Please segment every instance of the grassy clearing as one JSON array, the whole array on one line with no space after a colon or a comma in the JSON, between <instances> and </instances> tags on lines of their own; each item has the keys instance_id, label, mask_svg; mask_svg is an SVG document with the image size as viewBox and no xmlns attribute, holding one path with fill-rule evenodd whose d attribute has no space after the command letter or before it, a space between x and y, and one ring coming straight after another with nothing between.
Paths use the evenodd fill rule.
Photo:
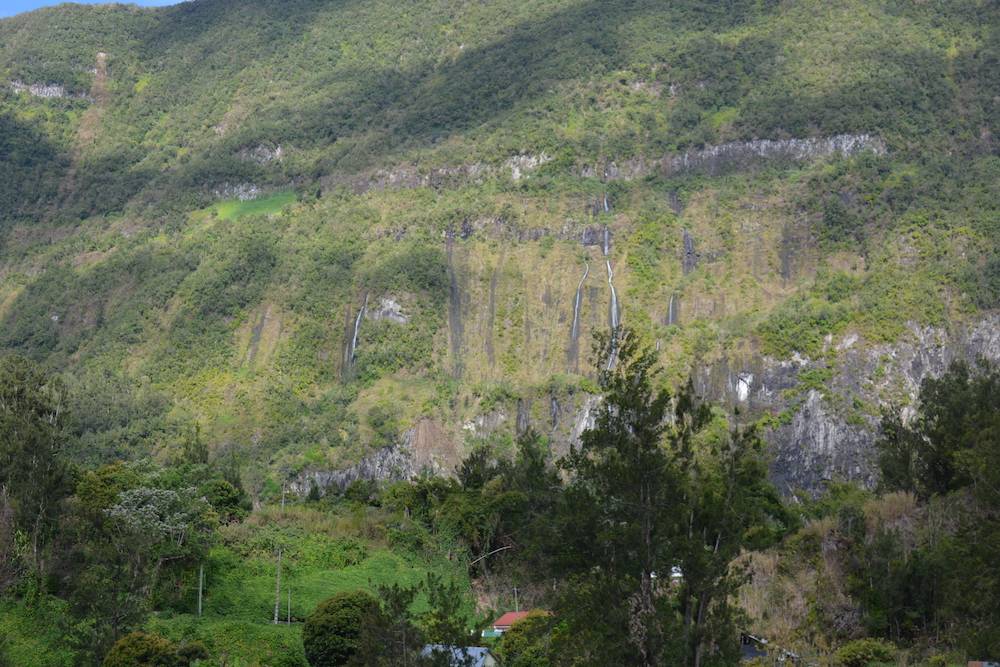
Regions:
<instances>
[{"instance_id":1,"label":"grassy clearing","mask_svg":"<svg viewBox=\"0 0 1000 667\"><path fill-rule=\"evenodd\" d=\"M275 214L296 201L296 194L290 191L277 193L268 196L248 201L235 200L227 200L215 204L212 208L220 220L232 220L254 215L270 215Z\"/></svg>"},{"instance_id":2,"label":"grassy clearing","mask_svg":"<svg viewBox=\"0 0 1000 667\"><path fill-rule=\"evenodd\" d=\"M212 550L205 565L206 579L203 617L196 617L192 598L192 609L160 612L149 623L149 629L179 642L201 641L221 665L247 667L297 667L306 665L301 642L301 624L319 602L339 592L362 589L376 592L379 585L414 585L425 579L429 572L460 581L465 588L469 587L467 575L458 563L424 554L420 556L386 546L384 539L363 538L359 530L380 523L378 517L335 514L308 508L294 507L287 510L265 509L254 514L243 524L224 529L222 544ZM280 616L282 623L273 625L276 553L280 545L283 553ZM428 610L426 598L419 596L413 610L418 613ZM287 592L291 590L291 625L284 624L289 612ZM474 617L472 599L467 600L468 618Z\"/></svg>"},{"instance_id":3,"label":"grassy clearing","mask_svg":"<svg viewBox=\"0 0 1000 667\"><path fill-rule=\"evenodd\" d=\"M11 601L0 602L0 663L26 667L70 667L76 664L75 655L64 643L64 629L60 622L64 617L65 609L62 603L52 598L43 597L34 608Z\"/></svg>"}]
</instances>

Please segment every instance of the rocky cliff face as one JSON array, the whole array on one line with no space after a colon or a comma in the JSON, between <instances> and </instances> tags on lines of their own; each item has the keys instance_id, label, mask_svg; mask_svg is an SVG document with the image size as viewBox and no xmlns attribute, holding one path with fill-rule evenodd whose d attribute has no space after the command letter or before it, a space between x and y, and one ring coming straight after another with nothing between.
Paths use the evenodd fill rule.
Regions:
<instances>
[{"instance_id":1,"label":"rocky cliff face","mask_svg":"<svg viewBox=\"0 0 1000 667\"><path fill-rule=\"evenodd\" d=\"M819 493L829 481L852 480L872 488L877 482L874 442L877 437L881 408L913 405L923 379L943 373L951 362L960 358L974 364L981 358L1000 363L1000 314L992 314L968 324L943 327L911 327L902 340L892 344L867 345L855 333L828 340L828 360L812 360L796 355L787 361L756 355L743 359L726 359L702 368L694 374L698 393L722 404L744 424L771 415L764 436L772 451L771 476L782 492ZM313 470L300 474L291 487L304 495L313 483L325 490L342 490L356 479L394 480L411 479L422 474L452 474L463 452L446 426L424 421L404 433L397 445L372 452L355 465L341 470ZM532 429L549 438L552 456L563 455L593 423L600 397L582 393L543 392L520 398L514 403L485 412L461 424L462 436L480 440L499 433L517 434ZM825 378L817 384L810 377Z\"/></svg>"},{"instance_id":2,"label":"rocky cliff face","mask_svg":"<svg viewBox=\"0 0 1000 667\"><path fill-rule=\"evenodd\" d=\"M705 146L701 149L655 157L635 156L609 160L600 164L583 165L577 170L578 176L606 181L629 181L656 175L667 177L686 172L704 173L714 175L753 168L766 163L800 163L836 155L846 157L867 151L882 155L888 150L881 137L865 134L843 134L824 137L781 139L762 139ZM519 182L553 160L546 153L513 155L501 164L486 164L481 162L426 168L406 164L354 174L335 174L324 179L324 187L344 186L358 194L375 190L429 188L438 189L481 183L490 178L504 177ZM607 207L607 200L599 202L598 209Z\"/></svg>"},{"instance_id":3,"label":"rocky cliff face","mask_svg":"<svg viewBox=\"0 0 1000 667\"><path fill-rule=\"evenodd\" d=\"M743 413L743 420L753 420L767 413L777 416L776 423L765 433L774 457L771 467L772 477L784 493L800 489L816 493L830 480L855 480L872 487L877 481L874 446L882 407L913 405L923 379L942 374L952 361L960 359L973 363L980 359L1000 362L1000 315L993 314L968 324L957 324L949 328L912 326L902 339L892 344L867 345L855 333L827 342L832 361L811 360L798 356L782 362L758 355L744 360L726 360L705 369L696 375L701 393Z\"/></svg>"},{"instance_id":4,"label":"rocky cliff face","mask_svg":"<svg viewBox=\"0 0 1000 667\"><path fill-rule=\"evenodd\" d=\"M762 139L713 145L676 155L668 155L653 159L641 156L609 161L601 165L586 165L580 169L580 175L586 178L599 178L606 181L629 181L657 174L667 177L686 172L693 172L714 175L751 168L770 162L798 163L837 155L845 157L868 151L881 155L887 151L885 142L879 137L866 134L843 134L825 137L781 139Z\"/></svg>"}]
</instances>

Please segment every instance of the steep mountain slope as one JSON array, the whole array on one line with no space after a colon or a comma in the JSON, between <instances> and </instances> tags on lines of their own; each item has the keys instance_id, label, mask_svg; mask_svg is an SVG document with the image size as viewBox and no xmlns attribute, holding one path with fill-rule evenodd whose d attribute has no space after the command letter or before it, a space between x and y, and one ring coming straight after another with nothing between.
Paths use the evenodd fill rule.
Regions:
<instances>
[{"instance_id":1,"label":"steep mountain slope","mask_svg":"<svg viewBox=\"0 0 1000 667\"><path fill-rule=\"evenodd\" d=\"M692 372L701 390L767 427L777 455L773 473L787 488L816 488L828 477L872 478L867 456L880 405L910 401L919 378L955 356L1000 356L995 310L1000 294L997 133L1000 129L1000 12L995 2L687 2L552 0L493 3L428 0L412 2L198 0L159 10L63 6L0 21L0 220L0 345L62 369L92 405L77 406L83 458L94 461L150 452L169 459L198 424L217 454L242 457L256 495L271 493L289 478L299 485L429 466L447 470L465 448L486 437L502 442L529 425L550 435L557 450L581 429L594 402L588 353L592 336L619 318L656 344L677 382Z\"/></svg>"}]
</instances>

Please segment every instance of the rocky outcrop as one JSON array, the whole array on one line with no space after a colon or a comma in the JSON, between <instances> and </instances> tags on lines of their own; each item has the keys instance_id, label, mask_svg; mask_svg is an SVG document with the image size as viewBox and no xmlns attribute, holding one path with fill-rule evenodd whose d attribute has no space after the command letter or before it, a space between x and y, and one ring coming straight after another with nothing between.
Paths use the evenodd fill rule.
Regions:
<instances>
[{"instance_id":1,"label":"rocky outcrop","mask_svg":"<svg viewBox=\"0 0 1000 667\"><path fill-rule=\"evenodd\" d=\"M667 155L657 159L635 157L617 161L610 161L600 165L585 165L579 171L580 176L587 178L599 178L605 181L623 180L628 181L655 175L670 177L678 174L692 172L713 175L753 168L758 165L768 163L797 163L836 155L849 156L868 151L883 155L887 150L884 140L877 136L865 134L843 134L827 137L780 139L762 139L713 145L679 154Z\"/></svg>"},{"instance_id":2,"label":"rocky outcrop","mask_svg":"<svg viewBox=\"0 0 1000 667\"><path fill-rule=\"evenodd\" d=\"M250 183L233 184L225 183L216 188L213 192L214 196L218 199L236 199L240 201L249 201L257 199L264 194L262 189L257 185Z\"/></svg>"},{"instance_id":3,"label":"rocky outcrop","mask_svg":"<svg viewBox=\"0 0 1000 667\"><path fill-rule=\"evenodd\" d=\"M26 83L20 80L14 80L9 83L10 90L16 94L26 94L35 97L45 99L61 99L65 98L87 100L91 99L86 95L70 93L63 85L52 83Z\"/></svg>"},{"instance_id":4,"label":"rocky outcrop","mask_svg":"<svg viewBox=\"0 0 1000 667\"><path fill-rule=\"evenodd\" d=\"M712 175L748 168L767 162L799 162L835 155L847 156L870 150L880 154L887 152L885 143L880 137L864 134L854 135L845 134L827 137L730 142L676 155L668 155L652 159L640 156L608 161L598 165L584 165L578 169L579 176L607 181L629 181L656 175L669 176L685 172L703 172ZM374 190L428 188L439 189L481 183L490 178L508 177L515 182L526 178L534 171L553 160L546 153L514 155L498 166L479 162L457 165L427 168L411 164L378 169L353 175L333 174L322 180L324 188L343 186L358 194ZM594 212L609 211L606 198L590 208Z\"/></svg>"},{"instance_id":5,"label":"rocky outcrop","mask_svg":"<svg viewBox=\"0 0 1000 667\"><path fill-rule=\"evenodd\" d=\"M684 172L703 172L712 175L749 168L763 162L801 162L835 155L848 156L868 151L883 155L886 151L885 143L881 138L865 134L856 135L845 134L829 137L775 140L756 140L744 142L733 142L707 147L701 150L687 152L682 155L665 157L659 164L660 173L667 176Z\"/></svg>"},{"instance_id":6,"label":"rocky outcrop","mask_svg":"<svg viewBox=\"0 0 1000 667\"><path fill-rule=\"evenodd\" d=\"M696 375L698 392L741 413L740 421L751 421L771 413L773 424L765 434L774 458L771 467L772 478L786 494L799 488L816 494L829 480L854 480L870 487L877 482L874 443L878 433L881 409L891 405L904 406L914 403L924 378L941 375L954 360L962 359L974 364L979 358L1000 362L1000 315L993 314L966 325L954 325L950 328L911 326L903 339L891 344L868 345L852 332L837 340L829 339L827 345L831 361L806 359L798 355L781 361L759 356L739 361L726 359L705 368Z\"/></svg>"},{"instance_id":7,"label":"rocky outcrop","mask_svg":"<svg viewBox=\"0 0 1000 667\"><path fill-rule=\"evenodd\" d=\"M263 165L277 161L281 161L284 155L284 148L279 144L262 143L257 145L244 148L239 151L238 155L241 159Z\"/></svg>"},{"instance_id":8,"label":"rocky outcrop","mask_svg":"<svg viewBox=\"0 0 1000 667\"><path fill-rule=\"evenodd\" d=\"M393 446L377 450L366 456L358 464L339 470L310 469L299 474L289 484L290 492L305 496L313 486L318 487L323 494L343 492L352 482L359 480L392 481L414 478L416 474L411 454L404 446Z\"/></svg>"},{"instance_id":9,"label":"rocky outcrop","mask_svg":"<svg viewBox=\"0 0 1000 667\"><path fill-rule=\"evenodd\" d=\"M410 318L404 313L401 305L395 299L388 297L381 297L377 306L368 308L366 312L366 318L377 321L385 320L403 325L408 323Z\"/></svg>"},{"instance_id":10,"label":"rocky outcrop","mask_svg":"<svg viewBox=\"0 0 1000 667\"><path fill-rule=\"evenodd\" d=\"M694 238L688 229L684 228L682 235L682 266L683 274L687 275L696 269L699 261L699 256L695 248Z\"/></svg>"},{"instance_id":11,"label":"rocky outcrop","mask_svg":"<svg viewBox=\"0 0 1000 667\"><path fill-rule=\"evenodd\" d=\"M375 450L362 457L357 464L340 469L326 469L312 468L302 471L291 480L289 488L292 492L305 496L314 484L323 493L340 493L354 481L365 480L384 482L412 479L422 475L451 475L461 459L459 451L446 431L438 423L424 418L412 428L403 433L396 444Z\"/></svg>"},{"instance_id":12,"label":"rocky outcrop","mask_svg":"<svg viewBox=\"0 0 1000 667\"><path fill-rule=\"evenodd\" d=\"M359 174L350 175L334 174L323 179L323 187L345 186L357 194L375 190L429 188L438 189L483 183L486 179L502 176L518 181L528 177L535 170L552 160L546 153L534 154L519 154L511 157L499 165L490 165L479 162L449 166L425 168L415 165L398 165L393 167L377 169Z\"/></svg>"},{"instance_id":13,"label":"rocky outcrop","mask_svg":"<svg viewBox=\"0 0 1000 667\"><path fill-rule=\"evenodd\" d=\"M512 180L518 181L539 167L551 161L551 156L543 153L537 155L527 154L516 155L508 159L503 165L510 170L510 176Z\"/></svg>"}]
</instances>

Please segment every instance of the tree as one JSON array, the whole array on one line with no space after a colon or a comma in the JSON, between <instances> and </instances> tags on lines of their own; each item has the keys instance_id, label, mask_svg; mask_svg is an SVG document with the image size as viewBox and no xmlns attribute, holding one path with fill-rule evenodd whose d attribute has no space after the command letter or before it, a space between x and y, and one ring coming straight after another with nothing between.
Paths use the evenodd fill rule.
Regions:
<instances>
[{"instance_id":1,"label":"tree","mask_svg":"<svg viewBox=\"0 0 1000 667\"><path fill-rule=\"evenodd\" d=\"M690 444L709 416L702 405L697 407L691 383L678 395L670 443L682 470L685 497L681 506L686 519L677 540L679 570L682 575L678 595L683 624L684 645L680 648L686 664L703 665L709 652L725 664L736 660L737 610L729 601L746 579L744 572L732 563L746 547L763 548L780 538L789 523L779 496L768 478L762 443L753 429L734 429L714 437L706 431L695 449Z\"/></svg>"},{"instance_id":2,"label":"tree","mask_svg":"<svg viewBox=\"0 0 1000 667\"><path fill-rule=\"evenodd\" d=\"M27 565L38 575L44 570L43 549L56 525L61 501L67 496L71 488L69 472L63 460L65 442L64 425L65 392L62 383L48 375L32 362L16 356L0 358L0 513L8 513L13 531L0 531L0 540L7 536L7 544L0 544L0 551L10 551L10 537L19 530L29 537L29 549L22 554L28 559ZM5 578L0 570L0 587Z\"/></svg>"},{"instance_id":3,"label":"tree","mask_svg":"<svg viewBox=\"0 0 1000 667\"><path fill-rule=\"evenodd\" d=\"M729 600L744 578L730 564L743 548L780 535L781 502L767 479L761 444L753 430L707 429L719 417L696 397L690 382L674 398L663 385L654 352L642 346L634 332L623 329L615 346L606 339L598 342L599 384L605 398L594 425L561 463L571 479L561 501L552 569L569 573L556 607L558 617L568 625L566 649L588 663L645 665L674 664L694 665L731 661L736 647L736 612ZM606 362L614 348L619 362L610 370ZM677 569L683 576L678 587L670 584Z\"/></svg>"},{"instance_id":4,"label":"tree","mask_svg":"<svg viewBox=\"0 0 1000 667\"><path fill-rule=\"evenodd\" d=\"M102 468L83 477L61 525L58 544L62 593L67 597L75 616L91 622L80 626L88 630L79 634L81 649L102 656L112 642L141 624L150 607L164 571L181 571L194 568L203 558L207 550L217 518L209 505L195 489L164 489L153 486L155 480L145 478L132 467L116 465Z\"/></svg>"},{"instance_id":5,"label":"tree","mask_svg":"<svg viewBox=\"0 0 1000 667\"><path fill-rule=\"evenodd\" d=\"M218 515L222 523L232 523L242 521L250 511L250 501L242 490L235 487L228 481L218 478L214 478L202 485L200 491Z\"/></svg>"},{"instance_id":6,"label":"tree","mask_svg":"<svg viewBox=\"0 0 1000 667\"><path fill-rule=\"evenodd\" d=\"M883 577L865 588L870 606L878 610L889 609L887 617L901 627L916 614L916 621L924 625L936 624L939 629L952 629L954 640L972 653L988 655L1000 651L1000 611L994 601L1000 596L1000 571L995 554L1000 548L1000 369L982 361L977 369L956 361L940 378L929 378L922 383L915 416L905 424L898 410L890 411L882 421L883 433L878 442L883 484L888 489L912 490L929 505L946 502L951 509L953 532L917 553L899 557L901 577ZM925 599L926 581L941 580L930 599ZM889 560L873 549L871 555ZM940 572L940 577L928 576L928 572Z\"/></svg>"},{"instance_id":7,"label":"tree","mask_svg":"<svg viewBox=\"0 0 1000 667\"><path fill-rule=\"evenodd\" d=\"M553 663L550 656L554 618L549 614L534 612L518 621L500 638L497 648L498 656L506 667L549 667Z\"/></svg>"},{"instance_id":8,"label":"tree","mask_svg":"<svg viewBox=\"0 0 1000 667\"><path fill-rule=\"evenodd\" d=\"M320 603L306 621L303 630L303 641L306 657L312 667L335 667L352 664L359 655L364 624L369 623L380 616L379 602L371 595L363 591L353 591L340 593Z\"/></svg>"},{"instance_id":9,"label":"tree","mask_svg":"<svg viewBox=\"0 0 1000 667\"><path fill-rule=\"evenodd\" d=\"M462 590L455 581L446 582L443 577L429 572L423 586L428 598L429 609L418 619L427 638L431 643L464 646L470 642L466 619L463 609L465 600Z\"/></svg>"},{"instance_id":10,"label":"tree","mask_svg":"<svg viewBox=\"0 0 1000 667\"><path fill-rule=\"evenodd\" d=\"M888 490L914 491L922 498L943 494L968 485L972 480L968 466L961 461L964 452L974 448L985 437L989 438L989 428L1000 409L1000 372L985 363L982 371L976 374L965 362L957 361L939 378L927 377L921 385L917 414L910 423L905 423L898 408L887 412L882 419L882 434L876 443L884 488Z\"/></svg>"},{"instance_id":11,"label":"tree","mask_svg":"<svg viewBox=\"0 0 1000 667\"><path fill-rule=\"evenodd\" d=\"M368 624L362 634L362 654L368 656L368 664L376 666L406 666L419 664L420 649L424 643L423 634L415 627L410 609L419 590L419 586L402 586L395 584L389 586L380 586L378 590L381 613L374 617L375 623Z\"/></svg>"},{"instance_id":12,"label":"tree","mask_svg":"<svg viewBox=\"0 0 1000 667\"><path fill-rule=\"evenodd\" d=\"M599 383L605 398L593 428L582 433L580 447L574 447L561 465L573 477L566 495L569 520L561 527L577 579L559 610L581 629L599 630L603 638L590 642L590 660L648 665L657 665L663 652L670 618L658 601L658 577L670 572L676 561L671 537L679 532L677 508L682 500L679 472L663 446L671 401L670 393L659 385L655 357L650 350L641 348L637 336L624 330L619 341L601 341L598 355ZM616 348L618 362L610 370L607 360Z\"/></svg>"}]
</instances>

